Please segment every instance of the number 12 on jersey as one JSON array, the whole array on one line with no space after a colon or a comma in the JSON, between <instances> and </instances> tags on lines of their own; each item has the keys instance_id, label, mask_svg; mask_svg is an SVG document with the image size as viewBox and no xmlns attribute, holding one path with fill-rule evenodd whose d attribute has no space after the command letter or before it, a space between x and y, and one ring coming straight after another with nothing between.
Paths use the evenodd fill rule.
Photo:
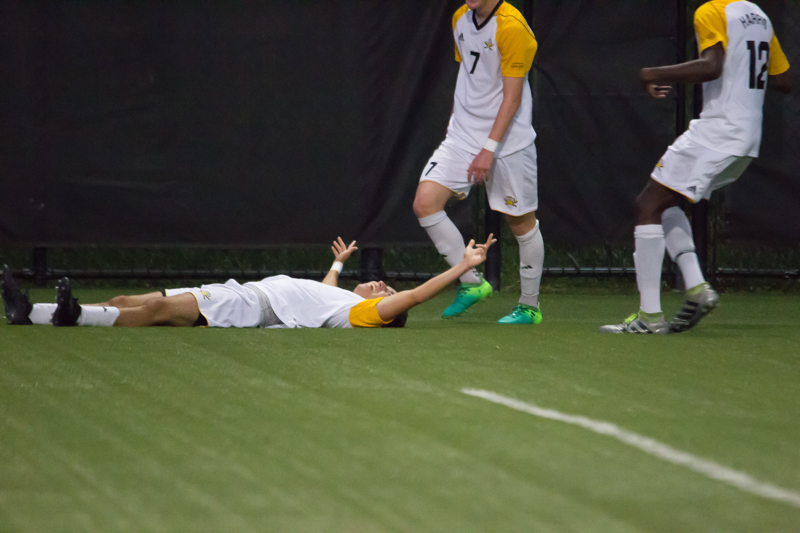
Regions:
<instances>
[{"instance_id":1,"label":"number 12 on jersey","mask_svg":"<svg viewBox=\"0 0 800 533\"><path fill-rule=\"evenodd\" d=\"M764 76L767 71L769 62L770 48L769 43L761 41L758 45L758 50L756 50L756 41L747 41L747 46L750 53L750 68L749 89L765 89L766 83ZM761 61L763 55L766 55L761 69L756 77L757 63Z\"/></svg>"}]
</instances>

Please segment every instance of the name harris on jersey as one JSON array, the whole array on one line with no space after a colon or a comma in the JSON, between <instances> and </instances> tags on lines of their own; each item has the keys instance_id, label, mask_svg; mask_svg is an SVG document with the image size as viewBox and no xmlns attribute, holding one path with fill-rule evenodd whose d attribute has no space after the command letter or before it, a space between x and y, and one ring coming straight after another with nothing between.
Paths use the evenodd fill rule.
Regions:
<instances>
[{"instance_id":1,"label":"name harris on jersey","mask_svg":"<svg viewBox=\"0 0 800 533\"><path fill-rule=\"evenodd\" d=\"M766 31L768 22L767 19L756 13L753 13L742 16L739 19L745 29L753 25L761 25Z\"/></svg>"}]
</instances>

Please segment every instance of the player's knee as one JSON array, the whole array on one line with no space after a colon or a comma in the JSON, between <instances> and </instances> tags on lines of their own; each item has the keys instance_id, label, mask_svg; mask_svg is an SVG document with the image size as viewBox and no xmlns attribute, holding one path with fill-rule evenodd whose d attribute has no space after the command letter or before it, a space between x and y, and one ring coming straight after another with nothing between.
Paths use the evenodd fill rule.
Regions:
<instances>
[{"instance_id":1,"label":"player's knee","mask_svg":"<svg viewBox=\"0 0 800 533\"><path fill-rule=\"evenodd\" d=\"M159 323L168 321L171 317L171 305L165 299L159 298L154 298L145 302L143 306L149 317L155 322Z\"/></svg>"},{"instance_id":2,"label":"player's knee","mask_svg":"<svg viewBox=\"0 0 800 533\"><path fill-rule=\"evenodd\" d=\"M133 307L137 305L137 303L133 297L125 295L121 295L113 298L109 301L109 305L113 307L122 308Z\"/></svg>"},{"instance_id":3,"label":"player's knee","mask_svg":"<svg viewBox=\"0 0 800 533\"><path fill-rule=\"evenodd\" d=\"M634 206L634 212L637 225L648 224L655 224L660 223L660 214L658 211L657 207L648 195L644 191L636 199Z\"/></svg>"},{"instance_id":4,"label":"player's knee","mask_svg":"<svg viewBox=\"0 0 800 533\"><path fill-rule=\"evenodd\" d=\"M413 210L417 218L423 218L431 215L439 211L441 209L435 209L432 200L426 195L418 191L413 203Z\"/></svg>"},{"instance_id":5,"label":"player's knee","mask_svg":"<svg viewBox=\"0 0 800 533\"><path fill-rule=\"evenodd\" d=\"M127 297L125 296L117 296L108 300L108 305L112 307L119 307L117 308L125 307L125 301Z\"/></svg>"}]
</instances>

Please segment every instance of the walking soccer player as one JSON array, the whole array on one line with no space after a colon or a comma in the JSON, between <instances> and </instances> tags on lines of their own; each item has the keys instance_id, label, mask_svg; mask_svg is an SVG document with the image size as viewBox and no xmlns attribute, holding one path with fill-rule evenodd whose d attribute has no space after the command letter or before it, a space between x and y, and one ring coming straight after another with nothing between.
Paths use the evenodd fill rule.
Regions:
<instances>
[{"instance_id":1,"label":"walking soccer player","mask_svg":"<svg viewBox=\"0 0 800 533\"><path fill-rule=\"evenodd\" d=\"M460 62L452 114L445 139L423 169L413 205L414 212L439 252L451 266L460 263L464 247L463 237L444 211L445 204L452 196L464 200L473 185L485 184L491 209L503 213L519 244L521 292L519 303L511 313L498 321L504 324L539 324L542 320L538 299L544 256L544 247L535 211L538 207L536 135L532 126L532 99L527 77L538 46L533 33L518 10L501 0L466 0L465 4L453 16L456 61ZM491 296L493 288L474 268L460 276L460 285L454 302L443 311L443 318L458 317L471 306Z\"/></svg>"},{"instance_id":2,"label":"walking soccer player","mask_svg":"<svg viewBox=\"0 0 800 533\"><path fill-rule=\"evenodd\" d=\"M298 279L281 275L266 278L260 281L241 284L232 279L223 284L204 285L198 288L169 289L165 291L133 296L118 296L102 304L79 305L73 297L69 278L62 278L57 287L57 304L32 304L17 286L7 265L3 274L2 293L7 322L12 325L51 324L55 326L118 326L123 327L164 326L187 327L198 326L252 328L359 328L404 327L408 310L430 299L447 287L466 271L474 268L485 260L487 249L496 241L490 234L486 243L475 245L473 240L467 245L461 261L447 271L411 290L396 292L382 281L361 284L352 292L338 287L338 278L344 263L356 249L354 241L347 247L339 237L332 248L336 260L322 282Z\"/></svg>"},{"instance_id":3,"label":"walking soccer player","mask_svg":"<svg viewBox=\"0 0 800 533\"><path fill-rule=\"evenodd\" d=\"M691 328L719 304L719 296L705 280L700 269L689 221L677 202L683 197L694 203L709 198L712 192L735 181L759 152L762 130L763 107L766 87L785 93L790 93L789 64L774 33L771 21L758 6L748 1L734 0L712 0L700 6L695 13L694 22L700 59L676 65L643 69L639 76L645 89L653 98L665 98L670 90L670 83L703 82L704 105L700 118L691 122L688 130L672 144L657 165L635 204L636 217L634 258L641 309L620 324L601 326L600 332L647 334L685 331ZM661 272L665 248L681 270L687 288L685 304L670 325L664 321L660 301Z\"/></svg>"}]
</instances>

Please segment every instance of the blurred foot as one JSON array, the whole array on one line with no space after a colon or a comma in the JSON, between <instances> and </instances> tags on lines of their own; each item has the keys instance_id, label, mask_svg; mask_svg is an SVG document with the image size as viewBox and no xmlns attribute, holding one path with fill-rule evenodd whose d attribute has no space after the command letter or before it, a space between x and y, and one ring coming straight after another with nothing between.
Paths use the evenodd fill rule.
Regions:
<instances>
[{"instance_id":1,"label":"blurred foot","mask_svg":"<svg viewBox=\"0 0 800 533\"><path fill-rule=\"evenodd\" d=\"M2 295L6 320L9 325L32 325L29 315L33 307L29 299L18 287L7 264L3 266L2 287Z\"/></svg>"},{"instance_id":2,"label":"blurred foot","mask_svg":"<svg viewBox=\"0 0 800 533\"><path fill-rule=\"evenodd\" d=\"M694 326L714 309L719 306L719 296L707 282L701 284L686 291L686 300L683 306L674 319L670 322L669 326L671 332L676 333L686 331Z\"/></svg>"},{"instance_id":3,"label":"blurred foot","mask_svg":"<svg viewBox=\"0 0 800 533\"><path fill-rule=\"evenodd\" d=\"M53 315L53 325L59 327L66 327L77 326L77 321L81 314L81 308L76 299L72 297L70 281L66 276L59 281L57 288L57 307Z\"/></svg>"}]
</instances>

